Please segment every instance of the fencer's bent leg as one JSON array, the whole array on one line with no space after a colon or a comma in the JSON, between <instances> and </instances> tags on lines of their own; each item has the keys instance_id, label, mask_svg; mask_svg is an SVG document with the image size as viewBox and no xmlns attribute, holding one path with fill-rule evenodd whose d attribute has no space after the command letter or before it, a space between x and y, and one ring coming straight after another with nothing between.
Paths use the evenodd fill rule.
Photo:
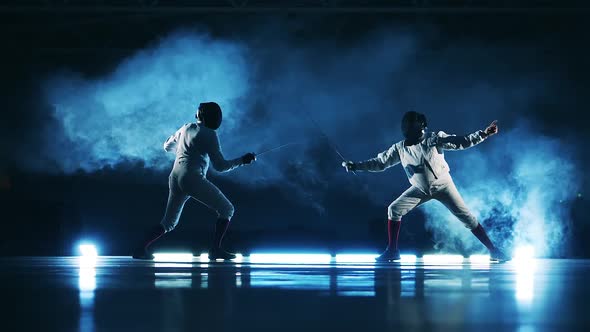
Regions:
<instances>
[{"instance_id":1,"label":"fencer's bent leg","mask_svg":"<svg viewBox=\"0 0 590 332\"><path fill-rule=\"evenodd\" d=\"M189 197L187 194L182 191L178 183L178 180L176 176L170 176L169 183L169 195L168 199L165 213L160 223L167 233L168 232L172 231L177 225L184 206Z\"/></svg>"},{"instance_id":2,"label":"fencer's bent leg","mask_svg":"<svg viewBox=\"0 0 590 332\"><path fill-rule=\"evenodd\" d=\"M215 248L221 248L222 241L225 234L229 226L230 221L227 219L218 219L215 225L215 230L212 247Z\"/></svg>"},{"instance_id":3,"label":"fencer's bent leg","mask_svg":"<svg viewBox=\"0 0 590 332\"><path fill-rule=\"evenodd\" d=\"M493 251L496 249L494 245L489 238L486 231L485 230L481 225L482 224L478 224L478 226L471 231L489 251Z\"/></svg>"},{"instance_id":4,"label":"fencer's bent leg","mask_svg":"<svg viewBox=\"0 0 590 332\"><path fill-rule=\"evenodd\" d=\"M388 221L388 248L397 251L398 249L398 245L399 231L401 227L401 220L394 221L390 219Z\"/></svg>"},{"instance_id":5,"label":"fencer's bent leg","mask_svg":"<svg viewBox=\"0 0 590 332\"><path fill-rule=\"evenodd\" d=\"M490 259L497 261L505 261L510 260L510 257L506 255L495 246L489 238L485 230L477 220L477 219L469 210L463 200L454 183L451 180L447 185L435 194L435 198L441 202L466 226L490 252Z\"/></svg>"},{"instance_id":6,"label":"fencer's bent leg","mask_svg":"<svg viewBox=\"0 0 590 332\"><path fill-rule=\"evenodd\" d=\"M213 243L209 252L209 259L232 259L237 258L235 254L229 253L221 249L222 240L230 224L230 220L233 216L234 212L234 208L231 203L219 189L205 178L192 178L182 182L183 188L191 197L217 212L218 218L215 228Z\"/></svg>"},{"instance_id":7,"label":"fencer's bent leg","mask_svg":"<svg viewBox=\"0 0 590 332\"><path fill-rule=\"evenodd\" d=\"M418 188L414 186L411 186L395 200L388 206L388 219L394 221L402 220L400 219L414 208L428 201L430 198L428 195Z\"/></svg>"},{"instance_id":8,"label":"fencer's bent leg","mask_svg":"<svg viewBox=\"0 0 590 332\"><path fill-rule=\"evenodd\" d=\"M169 194L165 213L161 223L151 228L145 235L141 243L134 251L132 257L138 259L153 259L153 255L148 252L148 247L165 234L175 228L177 224L184 205L188 197L180 191L177 183L176 177L171 174L169 178Z\"/></svg>"},{"instance_id":9,"label":"fencer's bent leg","mask_svg":"<svg viewBox=\"0 0 590 332\"><path fill-rule=\"evenodd\" d=\"M447 185L443 187L435 193L433 197L447 207L451 213L457 217L464 225L467 228L471 230L475 229L478 225L477 219L469 210L453 182L449 181Z\"/></svg>"},{"instance_id":10,"label":"fencer's bent leg","mask_svg":"<svg viewBox=\"0 0 590 332\"><path fill-rule=\"evenodd\" d=\"M147 231L139 245L133 250L132 257L135 259L144 259L149 260L153 259L153 255L147 250L149 246L163 235L165 234L164 228L159 224L153 227Z\"/></svg>"},{"instance_id":11,"label":"fencer's bent leg","mask_svg":"<svg viewBox=\"0 0 590 332\"><path fill-rule=\"evenodd\" d=\"M215 185L204 178L197 179L192 179L182 182L183 190L190 196L213 210L217 213L219 219L224 219L231 220L234 213L234 207L230 201L226 197Z\"/></svg>"},{"instance_id":12,"label":"fencer's bent leg","mask_svg":"<svg viewBox=\"0 0 590 332\"><path fill-rule=\"evenodd\" d=\"M403 193L392 203L388 206L388 245L385 251L381 255L376 258L376 261L381 262L386 261L399 260L400 256L398 248L398 237L401 226L401 218L414 208L430 199L428 195L415 186L412 186Z\"/></svg>"},{"instance_id":13,"label":"fencer's bent leg","mask_svg":"<svg viewBox=\"0 0 590 332\"><path fill-rule=\"evenodd\" d=\"M213 242L208 254L208 258L211 260L220 259L228 260L229 259L236 259L236 254L231 253L227 252L221 248L222 241L225 234L230 223L229 219L218 219L215 226L215 230Z\"/></svg>"}]
</instances>

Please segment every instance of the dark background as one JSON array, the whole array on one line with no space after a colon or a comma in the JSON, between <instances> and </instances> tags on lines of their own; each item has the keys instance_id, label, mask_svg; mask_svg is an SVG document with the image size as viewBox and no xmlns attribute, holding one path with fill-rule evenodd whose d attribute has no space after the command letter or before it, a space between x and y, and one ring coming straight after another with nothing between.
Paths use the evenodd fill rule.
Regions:
<instances>
[{"instance_id":1,"label":"dark background","mask_svg":"<svg viewBox=\"0 0 590 332\"><path fill-rule=\"evenodd\" d=\"M248 42L272 29L281 30L276 38L288 40L286 44L294 48L314 48L325 41L334 54L377 30L393 28L427 34L423 47L430 52L422 56L434 61L444 53L449 42L464 42L478 46L478 52L460 55L466 71L486 71L486 63L495 58L501 63L511 63L502 72L534 72L547 70L556 76L551 86L554 90L536 105L516 114L506 111L505 128L517 127L516 118L525 117L534 132L559 140L571 150L580 175L576 178L578 188L567 211L573 226L565 255L573 257L590 257L587 241L590 231L587 200L588 178L586 174L587 110L590 103L588 77L590 70L589 37L589 10L575 4L570 8L536 7L525 5L512 8L466 5L449 7L401 2L402 7L348 7L312 5L287 9L258 8L252 3L238 9L228 5L202 10L198 7L164 6L162 2L113 6L79 7L74 2L34 3L30 6L4 5L0 6L0 22L3 45L1 90L3 95L0 185L2 232L0 247L2 255L41 255L72 254L79 240L95 241L103 254L125 255L146 227L158 222L163 212L167 196L167 170L151 169L132 161L93 171L62 172L54 167L38 166L53 163L45 147L53 134L47 125L55 122L42 95L43 81L58 70L69 69L91 79L109 73L123 60L162 37L182 28L206 31L214 38L228 38ZM233 176L211 176L236 206L235 222L228 238L230 248L243 252L257 249L378 250L385 242L385 207L408 185L400 168L388 171L380 180L394 183L383 198L375 199L366 196L372 189L365 174L347 181L347 190L342 190L340 180L312 187L312 191L321 191L322 208L318 209L294 197L292 191L278 183L256 187L231 180ZM207 249L215 215L198 204L188 203L179 227L156 246L161 249L188 249L197 252ZM410 251L423 252L433 249L432 235L424 227L424 213L418 210L409 214L401 235L401 245ZM316 163L338 165L340 161L326 141L319 139L307 149ZM379 110L367 113L358 109L359 127L368 128L391 126L397 129L399 112L380 123ZM370 157L400 137L398 133L366 149L351 153L356 160ZM460 122L460 114L447 113L433 116L448 123ZM272 126L273 122L253 116L250 120ZM342 130L336 128L330 135L341 135ZM483 126L491 117L481 116ZM264 43L257 40L257 47L264 49ZM486 45L491 45L490 54L485 54Z\"/></svg>"}]
</instances>

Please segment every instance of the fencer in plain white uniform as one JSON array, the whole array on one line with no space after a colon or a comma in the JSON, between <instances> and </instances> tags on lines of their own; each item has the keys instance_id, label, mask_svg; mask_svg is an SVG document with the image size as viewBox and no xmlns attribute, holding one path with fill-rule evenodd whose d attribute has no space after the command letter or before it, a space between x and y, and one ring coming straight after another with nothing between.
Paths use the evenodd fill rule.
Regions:
<instances>
[{"instance_id":1,"label":"fencer in plain white uniform","mask_svg":"<svg viewBox=\"0 0 590 332\"><path fill-rule=\"evenodd\" d=\"M215 228L214 238L209 253L209 259L235 259L235 254L229 253L221 248L222 241L234 213L234 206L220 190L206 178L210 162L218 172L225 172L230 171L240 166L252 163L255 159L254 153L248 153L239 158L226 160L223 155L216 130L221 125L222 117L221 109L218 104L211 102L199 104L196 123L187 123L181 127L165 141L163 147L166 152L175 153L175 161L169 177L169 195L165 213L160 223L147 233L144 240L134 253L132 257L140 259L152 259L153 257L148 250L149 246L164 234L173 230L178 224L184 206L188 199L192 198L215 211L218 217Z\"/></svg>"},{"instance_id":2,"label":"fencer in plain white uniform","mask_svg":"<svg viewBox=\"0 0 590 332\"><path fill-rule=\"evenodd\" d=\"M390 261L400 259L397 243L402 217L414 208L432 199L438 200L448 208L490 251L492 260L504 261L509 258L495 247L476 218L469 210L457 189L450 175L450 169L444 157L444 150L463 150L479 144L498 131L495 121L484 130L480 130L464 136L449 135L441 131L426 136L425 131L427 123L425 115L415 112L407 112L402 119L402 130L406 139L394 144L388 149L380 153L374 158L359 162L344 162L343 166L350 171L362 171L379 172L401 163L407 175L411 186L389 205L387 212L388 216L388 245L384 253L378 257L376 261Z\"/></svg>"},{"instance_id":3,"label":"fencer in plain white uniform","mask_svg":"<svg viewBox=\"0 0 590 332\"><path fill-rule=\"evenodd\" d=\"M199 122L185 124L174 134L168 138L164 144L164 151L173 152L176 156L173 168L169 177L169 197L165 215L161 223L167 232L173 230L178 223L180 214L186 201L191 197L207 206L216 212L220 219L232 219L234 212L234 206L218 188L206 178L210 162L218 172L227 172L245 164L241 157L236 159L226 160L222 154L217 133L212 129L206 127L200 120Z\"/></svg>"}]
</instances>

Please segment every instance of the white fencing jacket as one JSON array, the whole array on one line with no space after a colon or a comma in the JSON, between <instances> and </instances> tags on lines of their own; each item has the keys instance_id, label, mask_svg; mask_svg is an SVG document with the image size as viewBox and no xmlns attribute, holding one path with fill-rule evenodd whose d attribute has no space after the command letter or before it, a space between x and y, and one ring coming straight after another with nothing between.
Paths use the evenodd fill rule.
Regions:
<instances>
[{"instance_id":1,"label":"white fencing jacket","mask_svg":"<svg viewBox=\"0 0 590 332\"><path fill-rule=\"evenodd\" d=\"M207 172L210 161L216 171L223 172L229 171L239 166L243 165L242 158L227 160L223 156L216 131L206 127L201 122L196 123L189 123L184 125L168 138L163 145L164 150L168 152L175 152L176 156L175 165L184 165L190 169L193 169L205 176Z\"/></svg>"},{"instance_id":2,"label":"white fencing jacket","mask_svg":"<svg viewBox=\"0 0 590 332\"><path fill-rule=\"evenodd\" d=\"M450 169L444 157L444 150L460 150L472 147L484 141L487 136L482 130L463 136L450 135L440 131L426 135L424 139L417 144L410 146L404 146L403 140L394 144L388 149L378 154L377 157L364 161L355 164L355 169L374 172L378 172L401 163L405 170L411 184L420 188L428 192L427 189L437 179L450 178Z\"/></svg>"}]
</instances>

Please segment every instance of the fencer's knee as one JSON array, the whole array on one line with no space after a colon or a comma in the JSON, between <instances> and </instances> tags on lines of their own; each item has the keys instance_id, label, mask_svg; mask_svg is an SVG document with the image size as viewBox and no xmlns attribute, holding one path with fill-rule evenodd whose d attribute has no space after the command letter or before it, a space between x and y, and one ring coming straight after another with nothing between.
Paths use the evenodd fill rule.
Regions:
<instances>
[{"instance_id":1,"label":"fencer's knee","mask_svg":"<svg viewBox=\"0 0 590 332\"><path fill-rule=\"evenodd\" d=\"M167 233L175 229L178 224L180 219L180 215L172 215L168 213L166 213L160 223L163 228L165 231Z\"/></svg>"},{"instance_id":2,"label":"fencer's knee","mask_svg":"<svg viewBox=\"0 0 590 332\"><path fill-rule=\"evenodd\" d=\"M161 222L161 225L162 227L165 231L167 233L173 230L177 225L177 223L171 222Z\"/></svg>"},{"instance_id":3,"label":"fencer's knee","mask_svg":"<svg viewBox=\"0 0 590 332\"><path fill-rule=\"evenodd\" d=\"M398 221L396 220L401 220L402 216L403 218L403 213L396 204L392 203L393 204L390 204L387 210L388 215L388 219Z\"/></svg>"},{"instance_id":4,"label":"fencer's knee","mask_svg":"<svg viewBox=\"0 0 590 332\"><path fill-rule=\"evenodd\" d=\"M227 203L223 208L218 211L219 217L219 218L223 219L227 219L229 220L233 217L235 210L234 205L229 202L227 202Z\"/></svg>"}]
</instances>

